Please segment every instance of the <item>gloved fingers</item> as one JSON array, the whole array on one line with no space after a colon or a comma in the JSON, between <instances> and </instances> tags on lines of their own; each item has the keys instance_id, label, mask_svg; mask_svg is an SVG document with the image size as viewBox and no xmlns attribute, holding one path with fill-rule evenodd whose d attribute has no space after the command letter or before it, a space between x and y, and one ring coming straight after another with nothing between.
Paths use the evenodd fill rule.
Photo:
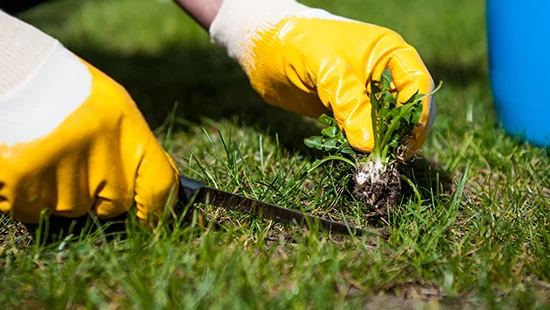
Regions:
<instances>
[{"instance_id":1,"label":"gloved fingers","mask_svg":"<svg viewBox=\"0 0 550 310\"><path fill-rule=\"evenodd\" d=\"M95 200L94 204L91 210L99 219L110 219L121 215L126 212L130 209L132 205L132 201L128 200L120 199L109 199L105 197L97 196Z\"/></svg>"},{"instance_id":2,"label":"gloved fingers","mask_svg":"<svg viewBox=\"0 0 550 310\"><path fill-rule=\"evenodd\" d=\"M168 161L170 165L174 171L179 174L179 171L174 160L173 159L167 152L163 150L166 158Z\"/></svg>"},{"instance_id":3,"label":"gloved fingers","mask_svg":"<svg viewBox=\"0 0 550 310\"><path fill-rule=\"evenodd\" d=\"M391 53L387 66L390 70L393 78L394 84L399 93L398 102L404 102L417 92L423 94L429 94L434 88L434 82L427 69L417 52L411 45L404 45ZM426 97L423 102L423 112L419 122L426 126L429 117L429 112L433 107L433 103Z\"/></svg>"},{"instance_id":4,"label":"gloved fingers","mask_svg":"<svg viewBox=\"0 0 550 310\"><path fill-rule=\"evenodd\" d=\"M23 223L39 223L41 213L45 210L45 216L58 212L62 215L75 217L85 215L88 211L92 204L91 198L80 191L73 190L80 187L78 175L71 168L77 166L81 153L75 152L69 156L65 156L64 152L50 144L44 147L43 143L31 142L17 144L13 146L4 145L0 147L0 211L11 215ZM47 144L52 140L59 140L48 136L43 138L39 141ZM63 141L73 141L69 138Z\"/></svg>"},{"instance_id":5,"label":"gloved fingers","mask_svg":"<svg viewBox=\"0 0 550 310\"><path fill-rule=\"evenodd\" d=\"M427 69L416 50L412 46L408 45L393 52L388 63L388 67L391 71L394 82L397 89L399 91L398 102L404 102L417 92L421 94L428 94L432 92L434 88L434 82ZM417 150L422 147L427 137L436 114L435 101L431 95L422 100L422 113L418 124L414 130L406 148L405 159L412 157Z\"/></svg>"},{"instance_id":6,"label":"gloved fingers","mask_svg":"<svg viewBox=\"0 0 550 310\"><path fill-rule=\"evenodd\" d=\"M118 166L111 163L120 161L115 154L107 153L102 156L95 156L90 160L88 152L84 145L90 146L85 140L72 144L76 150L63 150L57 147L49 148L40 144L16 147L11 149L15 156L8 158L0 158L0 166L6 164L0 175L0 210L13 216L24 223L38 223L44 209L46 216L53 215L69 218L75 218L87 215L91 211L101 219L108 219L123 213L133 205L133 195L128 195L128 184L123 178L123 170ZM108 165L100 165L88 166L89 162L104 163ZM42 157L36 157L34 150L41 151ZM67 142L73 139L65 137ZM51 139L60 140L48 137L46 141ZM109 148L110 144L103 147Z\"/></svg>"},{"instance_id":7,"label":"gloved fingers","mask_svg":"<svg viewBox=\"0 0 550 310\"><path fill-rule=\"evenodd\" d=\"M374 139L372 127L371 112L371 106L367 91L366 83L357 76L352 68L342 57L330 66L325 66L326 72L321 72L324 81L319 90L320 97L323 102L328 100L328 105L332 110L337 123L344 132L349 143L356 150L362 152L371 152L374 148ZM329 95L325 99L325 93Z\"/></svg>"},{"instance_id":8,"label":"gloved fingers","mask_svg":"<svg viewBox=\"0 0 550 310\"><path fill-rule=\"evenodd\" d=\"M137 215L141 220L146 221L150 219L154 222L160 218L167 216L176 203L178 198L178 171L175 164L168 154L165 152L152 133L149 133L149 138L144 149L145 151L142 159L137 170L137 175L135 181L135 201L137 205Z\"/></svg>"},{"instance_id":9,"label":"gloved fingers","mask_svg":"<svg viewBox=\"0 0 550 310\"><path fill-rule=\"evenodd\" d=\"M52 213L52 206L50 196L48 192L51 188L47 186L37 188L36 183L26 178L15 180L10 179L8 173L12 173L8 167L7 171L3 169L4 175L0 175L0 211L13 217L25 224L31 224L38 223L40 219L40 215L44 209L46 216ZM28 184L33 185L33 191L22 190L21 184ZM24 206L28 206L29 204L33 204L33 208L24 208ZM0 158L0 166L2 162Z\"/></svg>"},{"instance_id":10,"label":"gloved fingers","mask_svg":"<svg viewBox=\"0 0 550 310\"><path fill-rule=\"evenodd\" d=\"M405 42L400 35L390 30L386 30L377 40L375 44L376 47L371 54L377 56L377 62L373 69L373 78L379 78L385 69L389 69L392 75L393 81L392 86L399 92L398 101L400 103L406 102L414 93L428 94L434 90L434 82L421 58L415 48ZM436 113L435 102L432 95L423 99L422 104L422 113L418 124L412 132L406 148L405 159L412 157L417 150L423 145L428 134Z\"/></svg>"},{"instance_id":11,"label":"gloved fingers","mask_svg":"<svg viewBox=\"0 0 550 310\"><path fill-rule=\"evenodd\" d=\"M168 159L130 95L125 89L103 73L82 60L95 77L96 84L100 85L102 96L95 101L106 104L105 108L116 112L114 117L105 117L107 127L112 127L114 134L102 141L102 150L96 153L119 157L120 161L116 166L122 170L117 172L106 170L97 176L112 175L111 179L101 192L106 194L98 194L95 212L100 218L110 218L119 215L130 208L134 202L137 206L137 216L142 220L147 220L152 213L159 217L166 206L172 207L177 199L177 169ZM111 191L119 189L119 199L110 199L116 194ZM106 158L103 162L108 163L113 161ZM116 149L111 146L119 148L118 152L113 153ZM112 145L114 139L120 139ZM128 192L124 192L127 188Z\"/></svg>"}]
</instances>

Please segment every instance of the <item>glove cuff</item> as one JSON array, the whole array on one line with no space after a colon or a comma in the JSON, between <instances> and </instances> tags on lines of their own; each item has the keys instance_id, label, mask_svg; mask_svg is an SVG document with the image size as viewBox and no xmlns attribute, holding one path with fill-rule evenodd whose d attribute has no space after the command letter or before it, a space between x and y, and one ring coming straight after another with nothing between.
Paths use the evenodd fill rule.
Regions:
<instances>
[{"instance_id":1,"label":"glove cuff","mask_svg":"<svg viewBox=\"0 0 550 310\"><path fill-rule=\"evenodd\" d=\"M211 42L216 46L226 51L230 57L243 64L247 55L250 53L251 46L258 32L266 31L275 27L282 20L287 17L297 15L304 11L311 9L293 0L224 0L217 15L213 21L209 30L211 38Z\"/></svg>"},{"instance_id":2,"label":"glove cuff","mask_svg":"<svg viewBox=\"0 0 550 310\"><path fill-rule=\"evenodd\" d=\"M58 41L34 27L15 18L5 13L0 10L0 94L0 98L6 95L12 90L19 87L22 84L39 68L54 51L58 44Z\"/></svg>"},{"instance_id":3,"label":"glove cuff","mask_svg":"<svg viewBox=\"0 0 550 310\"><path fill-rule=\"evenodd\" d=\"M10 146L20 143L30 142L42 137L52 131L60 124L89 97L92 87L92 78L86 67L69 51L53 38L35 28L0 11L0 145L6 145Z\"/></svg>"}]
</instances>

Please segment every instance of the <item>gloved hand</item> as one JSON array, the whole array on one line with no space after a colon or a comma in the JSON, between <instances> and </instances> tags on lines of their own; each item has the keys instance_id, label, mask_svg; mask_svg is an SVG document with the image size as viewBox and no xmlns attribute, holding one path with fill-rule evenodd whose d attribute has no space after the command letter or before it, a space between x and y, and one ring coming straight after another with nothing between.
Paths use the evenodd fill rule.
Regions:
<instances>
[{"instance_id":1,"label":"gloved hand","mask_svg":"<svg viewBox=\"0 0 550 310\"><path fill-rule=\"evenodd\" d=\"M316 117L331 110L339 126L345 133L352 147L363 152L371 152L374 146L369 95L370 76L378 80L385 68L390 68L396 88L400 93L398 100L403 102L416 92L427 94L434 89L433 80L415 49L404 41L402 37L389 29L336 16L322 10L309 8L292 0L224 0L219 12L209 30L214 44L226 50L230 56L238 61L248 76L253 87L267 102L307 116ZM424 143L436 113L435 104L431 96L424 100L420 125L413 130L414 135L406 157L410 158Z\"/></svg>"},{"instance_id":2,"label":"gloved hand","mask_svg":"<svg viewBox=\"0 0 550 310\"><path fill-rule=\"evenodd\" d=\"M6 47L23 50L32 55L36 49L36 42L43 40L39 45L40 55L46 55L27 78L17 79L22 67L36 59L31 56L18 66L9 67L14 59L0 61L0 69L9 77L0 84L0 211L11 214L20 221L31 224L39 222L41 210L46 209L46 213L71 218L87 215L89 210L103 220L120 215L136 204L138 217L143 220L161 216L166 206L172 207L177 198L177 170L172 160L161 147L129 94L118 84L100 71L71 53L55 40L44 40L43 33L18 25L6 26L6 16L0 16L0 29L16 37L22 32L24 38ZM20 81L7 92L9 81Z\"/></svg>"}]
</instances>

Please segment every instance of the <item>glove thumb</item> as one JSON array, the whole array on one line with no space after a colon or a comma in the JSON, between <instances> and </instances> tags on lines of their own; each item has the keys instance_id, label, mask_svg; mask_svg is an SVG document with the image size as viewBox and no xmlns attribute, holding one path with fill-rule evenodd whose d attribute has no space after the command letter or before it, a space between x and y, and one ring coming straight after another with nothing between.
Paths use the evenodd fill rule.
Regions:
<instances>
[{"instance_id":1,"label":"glove thumb","mask_svg":"<svg viewBox=\"0 0 550 310\"><path fill-rule=\"evenodd\" d=\"M167 216L176 203L178 198L178 170L173 160L162 148L151 132L151 137L145 148L145 152L138 168L135 183L135 201L137 205L137 215L140 220L145 221L151 220L154 224L159 219Z\"/></svg>"}]
</instances>

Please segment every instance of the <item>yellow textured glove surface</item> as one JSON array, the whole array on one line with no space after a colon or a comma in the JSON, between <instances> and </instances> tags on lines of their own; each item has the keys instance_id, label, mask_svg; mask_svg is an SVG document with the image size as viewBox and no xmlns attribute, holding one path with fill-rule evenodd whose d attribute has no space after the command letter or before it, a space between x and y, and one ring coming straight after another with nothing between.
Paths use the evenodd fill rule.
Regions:
<instances>
[{"instance_id":1,"label":"yellow textured glove surface","mask_svg":"<svg viewBox=\"0 0 550 310\"><path fill-rule=\"evenodd\" d=\"M399 102L403 102L416 92L427 94L434 89L433 80L416 50L394 31L379 26L355 21L332 15L324 11L291 3L278 5L262 2L264 6L273 6L272 11L266 14L266 22L257 22L258 18L252 12L246 30L238 29L241 33L237 38L247 36L246 40L235 43L227 43L228 31L221 28L231 28L231 20L223 24L224 16L217 17L220 21L213 25L214 41L220 45L229 45L229 53L240 62L248 76L254 89L269 103L306 116L316 117L325 112L332 111L340 127L345 133L352 147L362 152L371 152L374 146L374 139L372 135L371 110L368 85L371 77L379 79L385 68L390 69L397 89L400 93ZM412 156L424 143L435 115L435 103L431 97L424 100L420 125L415 129L407 157ZM238 5L238 1L226 0L224 11L235 10L230 7ZM282 12L295 5L295 13ZM263 7L257 7L255 14L262 14ZM282 18L273 18L279 11ZM248 6L255 6L251 1Z\"/></svg>"},{"instance_id":2,"label":"yellow textured glove surface","mask_svg":"<svg viewBox=\"0 0 550 310\"><path fill-rule=\"evenodd\" d=\"M247 69L253 87L270 103L304 115L316 117L328 110L332 111L340 127L345 133L352 147L363 152L370 152L374 146L374 139L372 135L371 112L367 86L371 76L379 79L384 69L389 68L394 79L394 83L400 94L398 101L404 102L417 91L426 94L433 90L434 84L426 68L415 49L409 45L395 32L381 27L356 22L310 18L298 18L294 17L283 20L274 28L259 34L255 42ZM425 99L419 127L415 130L415 137L409 156L422 146L428 133L431 120L434 116L433 100Z\"/></svg>"},{"instance_id":3,"label":"yellow textured glove surface","mask_svg":"<svg viewBox=\"0 0 550 310\"><path fill-rule=\"evenodd\" d=\"M124 213L136 203L138 217L144 221L154 213L159 216L165 207L173 205L177 196L177 170L171 159L160 146L131 97L121 86L97 69L82 61L91 76L91 89L87 98L52 131L32 141L10 145L0 143L0 210L25 223L38 223L42 209L46 209L47 213L71 218L86 215L90 211L104 220Z\"/></svg>"}]
</instances>

